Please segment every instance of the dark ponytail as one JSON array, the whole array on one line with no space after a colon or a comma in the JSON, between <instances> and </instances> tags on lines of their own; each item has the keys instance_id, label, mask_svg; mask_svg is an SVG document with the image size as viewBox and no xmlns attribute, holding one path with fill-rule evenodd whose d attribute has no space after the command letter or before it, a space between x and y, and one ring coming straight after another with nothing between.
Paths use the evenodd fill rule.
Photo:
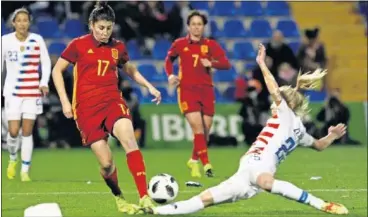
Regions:
<instances>
[{"instance_id":1,"label":"dark ponytail","mask_svg":"<svg viewBox=\"0 0 368 217\"><path fill-rule=\"evenodd\" d=\"M114 22L115 22L115 15L114 11L107 3L107 1L97 1L93 10L90 14L89 18L89 22L90 22L94 23L98 21L103 20Z\"/></svg>"}]
</instances>

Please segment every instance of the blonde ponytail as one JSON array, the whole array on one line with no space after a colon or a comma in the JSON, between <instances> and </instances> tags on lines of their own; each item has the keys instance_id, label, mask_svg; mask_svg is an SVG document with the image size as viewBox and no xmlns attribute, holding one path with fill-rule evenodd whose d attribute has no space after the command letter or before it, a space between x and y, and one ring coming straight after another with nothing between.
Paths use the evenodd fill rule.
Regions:
<instances>
[{"instance_id":1,"label":"blonde ponytail","mask_svg":"<svg viewBox=\"0 0 368 217\"><path fill-rule=\"evenodd\" d=\"M295 89L297 90L301 89L308 90L321 90L321 89L323 85L323 77L327 74L327 70L322 69L318 68L320 69L317 69L313 72L308 72L302 75L300 70L297 79L297 83Z\"/></svg>"},{"instance_id":2,"label":"blonde ponytail","mask_svg":"<svg viewBox=\"0 0 368 217\"><path fill-rule=\"evenodd\" d=\"M309 99L298 91L302 89L307 90L321 90L323 83L323 77L327 74L327 70L318 69L313 72L309 72L302 75L300 70L297 79L297 83L295 89L290 86L283 86L279 88L280 91L283 97L289 105L289 106L294 105L290 108L300 117L307 116L310 111L309 106Z\"/></svg>"}]
</instances>

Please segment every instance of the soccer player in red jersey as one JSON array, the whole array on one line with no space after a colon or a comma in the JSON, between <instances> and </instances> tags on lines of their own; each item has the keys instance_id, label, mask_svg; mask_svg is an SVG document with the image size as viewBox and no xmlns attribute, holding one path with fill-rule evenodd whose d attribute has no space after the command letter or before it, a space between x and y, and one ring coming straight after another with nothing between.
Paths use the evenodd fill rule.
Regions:
<instances>
[{"instance_id":1,"label":"soccer player in red jersey","mask_svg":"<svg viewBox=\"0 0 368 217\"><path fill-rule=\"evenodd\" d=\"M213 169L208 158L207 145L207 141L213 118L215 111L215 96L211 73L212 68L219 69L228 69L232 66L226 56L224 51L216 41L202 37L204 33L204 28L207 23L207 17L200 13L194 10L188 17L187 22L189 35L175 40L168 52L165 62L165 69L168 76L169 84L178 86L178 101L180 110L184 114L192 129L194 136L194 145L191 159L187 163L193 177L201 177L198 161L200 159L204 167L205 174L209 177L213 177ZM179 76L173 75L173 61L179 57Z\"/></svg>"},{"instance_id":2,"label":"soccer player in red jersey","mask_svg":"<svg viewBox=\"0 0 368 217\"><path fill-rule=\"evenodd\" d=\"M104 2L99 2L91 13L89 19L91 34L74 39L62 53L53 70L53 79L61 101L64 115L68 118L74 118L80 131L84 146L90 147L95 154L101 166L101 174L108 186L114 194L119 211L132 214L136 212L139 207L131 204L127 203L124 198L118 184L117 172L107 140L108 134L115 136L121 143L126 152L128 167L135 181L140 197L139 203L140 207L152 207L153 203L147 192L146 174L144 161L135 138L129 110L118 88L118 80L117 67L121 67L131 78L141 85L147 87L149 92L156 98L152 99L158 104L161 100L161 93L145 79L129 61L128 53L123 43L111 37L114 25L115 17L113 9ZM70 63L74 64L74 86L73 101L71 106L66 93L62 73Z\"/></svg>"}]
</instances>

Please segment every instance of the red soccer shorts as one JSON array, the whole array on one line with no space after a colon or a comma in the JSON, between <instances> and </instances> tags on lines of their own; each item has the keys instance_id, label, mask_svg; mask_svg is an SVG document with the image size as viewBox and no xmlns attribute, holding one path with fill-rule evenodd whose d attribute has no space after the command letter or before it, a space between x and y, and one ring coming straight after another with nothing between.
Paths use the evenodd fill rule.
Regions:
<instances>
[{"instance_id":1,"label":"red soccer shorts","mask_svg":"<svg viewBox=\"0 0 368 217\"><path fill-rule=\"evenodd\" d=\"M113 128L116 121L122 118L126 118L131 119L130 112L124 100L120 99L105 103L101 103L95 106L86 108L76 108L76 122L82 138L82 142L84 146L88 146L97 141L107 139L109 133L113 136Z\"/></svg>"},{"instance_id":2,"label":"red soccer shorts","mask_svg":"<svg viewBox=\"0 0 368 217\"><path fill-rule=\"evenodd\" d=\"M213 86L197 85L192 86L184 86L178 87L178 101L179 107L182 113L185 114L198 111L203 113L205 115L209 116L213 116L215 112L215 94Z\"/></svg>"}]
</instances>

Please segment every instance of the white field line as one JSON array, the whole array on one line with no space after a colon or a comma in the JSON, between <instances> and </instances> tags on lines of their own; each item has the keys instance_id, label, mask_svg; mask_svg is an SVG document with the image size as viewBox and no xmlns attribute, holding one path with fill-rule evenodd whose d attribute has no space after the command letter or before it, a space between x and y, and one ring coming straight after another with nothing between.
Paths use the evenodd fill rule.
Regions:
<instances>
[{"instance_id":1,"label":"white field line","mask_svg":"<svg viewBox=\"0 0 368 217\"><path fill-rule=\"evenodd\" d=\"M43 195L94 195L107 194L111 194L111 192L101 192L93 191L89 192L85 191L86 192L3 192L2 195L13 196L22 196ZM308 189L310 190L305 190L308 192L367 192L367 189ZM187 194L198 193L201 191L196 191L182 190L184 191L179 191L180 194ZM123 194L137 194L137 192L124 192L123 190Z\"/></svg>"}]
</instances>

